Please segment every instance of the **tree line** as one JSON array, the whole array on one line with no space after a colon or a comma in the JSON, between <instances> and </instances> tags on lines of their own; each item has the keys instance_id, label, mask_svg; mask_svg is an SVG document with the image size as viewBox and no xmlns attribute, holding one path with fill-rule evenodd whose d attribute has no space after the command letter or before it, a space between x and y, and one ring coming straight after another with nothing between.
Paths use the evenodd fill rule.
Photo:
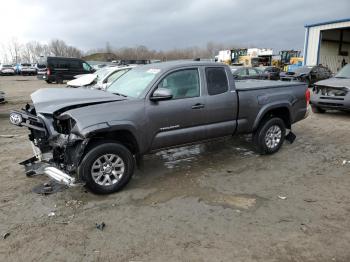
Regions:
<instances>
[{"instance_id":1,"label":"tree line","mask_svg":"<svg viewBox=\"0 0 350 262\"><path fill-rule=\"evenodd\" d=\"M22 44L14 37L8 44L2 46L3 52L2 63L9 63L13 64L22 63L34 63L39 62L41 57L46 56L54 56L75 57L79 58L83 56L83 52L77 48L66 44L63 40L55 39L51 40L48 44L43 44L37 41L32 41Z\"/></svg>"},{"instance_id":2,"label":"tree line","mask_svg":"<svg viewBox=\"0 0 350 262\"><path fill-rule=\"evenodd\" d=\"M107 61L126 59L124 60L140 60L145 59L166 61L170 60L185 59L206 58L213 59L219 50L233 48L233 45L226 45L212 42L208 42L204 47L198 47L198 46L183 48L175 48L167 50L158 50L150 49L144 45L140 45L133 47L112 48L108 42L105 47L91 50L84 52L78 48L67 44L63 40L57 39L53 39L47 44L43 44L37 41L32 41L22 44L16 39L14 37L7 46L2 46L3 52L2 63L12 63L12 64L28 62L29 63L34 63L40 61L40 58L44 56L54 56L73 57L80 58L84 56L88 56L94 54L102 54L97 58Z\"/></svg>"},{"instance_id":3,"label":"tree line","mask_svg":"<svg viewBox=\"0 0 350 262\"><path fill-rule=\"evenodd\" d=\"M136 60L140 59L141 60L146 59L166 61L170 60L187 59L204 58L213 59L217 55L220 50L230 49L235 47L234 45L230 45L211 42L209 42L203 47L196 46L192 47L180 48L175 48L167 50L158 50L150 49L143 45L141 45L134 47L111 48L109 44L107 43L105 48L102 48L90 50L84 55L100 54L104 54L104 60L108 61L113 60L120 60L125 59Z\"/></svg>"}]
</instances>

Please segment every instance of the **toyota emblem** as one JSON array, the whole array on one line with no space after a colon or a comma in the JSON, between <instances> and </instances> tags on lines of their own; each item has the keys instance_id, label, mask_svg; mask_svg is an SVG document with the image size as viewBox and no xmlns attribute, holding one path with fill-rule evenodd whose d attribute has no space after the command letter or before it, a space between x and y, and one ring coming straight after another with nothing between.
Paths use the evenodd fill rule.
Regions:
<instances>
[{"instance_id":1,"label":"toyota emblem","mask_svg":"<svg viewBox=\"0 0 350 262\"><path fill-rule=\"evenodd\" d=\"M22 123L22 116L20 114L16 113L11 113L10 116L10 122L15 125L18 125Z\"/></svg>"}]
</instances>

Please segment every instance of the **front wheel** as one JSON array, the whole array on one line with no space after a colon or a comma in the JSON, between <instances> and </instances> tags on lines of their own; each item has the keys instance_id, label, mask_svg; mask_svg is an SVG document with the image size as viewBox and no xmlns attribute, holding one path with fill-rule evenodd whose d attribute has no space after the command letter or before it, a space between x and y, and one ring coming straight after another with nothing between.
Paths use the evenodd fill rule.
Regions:
<instances>
[{"instance_id":1,"label":"front wheel","mask_svg":"<svg viewBox=\"0 0 350 262\"><path fill-rule=\"evenodd\" d=\"M280 118L275 117L264 121L259 125L258 129L254 132L253 137L253 141L257 149L260 154L272 154L278 151L282 145L285 139L286 129L284 121Z\"/></svg>"},{"instance_id":2,"label":"front wheel","mask_svg":"<svg viewBox=\"0 0 350 262\"><path fill-rule=\"evenodd\" d=\"M93 192L99 194L107 194L116 192L123 188L130 180L133 174L135 165L133 156L129 150L121 144L106 142L104 143L99 143L91 148L84 157L78 169L78 175L86 182L86 186Z\"/></svg>"}]
</instances>

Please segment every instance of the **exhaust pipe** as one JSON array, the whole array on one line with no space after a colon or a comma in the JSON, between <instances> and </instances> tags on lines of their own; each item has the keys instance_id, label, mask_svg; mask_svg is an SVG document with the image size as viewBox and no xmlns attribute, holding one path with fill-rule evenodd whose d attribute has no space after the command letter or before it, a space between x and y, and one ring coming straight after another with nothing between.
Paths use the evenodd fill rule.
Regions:
<instances>
[{"instance_id":1,"label":"exhaust pipe","mask_svg":"<svg viewBox=\"0 0 350 262\"><path fill-rule=\"evenodd\" d=\"M59 183L64 184L70 187L78 185L76 184L75 183L75 178L70 176L62 171L54 167L47 167L43 170L45 174Z\"/></svg>"}]
</instances>

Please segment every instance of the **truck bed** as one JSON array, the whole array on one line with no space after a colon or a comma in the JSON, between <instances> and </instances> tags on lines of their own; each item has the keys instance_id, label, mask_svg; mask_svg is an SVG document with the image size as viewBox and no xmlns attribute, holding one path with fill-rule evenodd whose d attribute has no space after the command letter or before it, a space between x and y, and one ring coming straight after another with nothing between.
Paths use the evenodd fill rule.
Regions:
<instances>
[{"instance_id":1,"label":"truck bed","mask_svg":"<svg viewBox=\"0 0 350 262\"><path fill-rule=\"evenodd\" d=\"M299 82L289 82L283 81L263 80L236 80L235 82L236 90L240 91L244 91L262 89L274 88L287 87L292 87L300 85L305 85L305 83Z\"/></svg>"}]
</instances>

